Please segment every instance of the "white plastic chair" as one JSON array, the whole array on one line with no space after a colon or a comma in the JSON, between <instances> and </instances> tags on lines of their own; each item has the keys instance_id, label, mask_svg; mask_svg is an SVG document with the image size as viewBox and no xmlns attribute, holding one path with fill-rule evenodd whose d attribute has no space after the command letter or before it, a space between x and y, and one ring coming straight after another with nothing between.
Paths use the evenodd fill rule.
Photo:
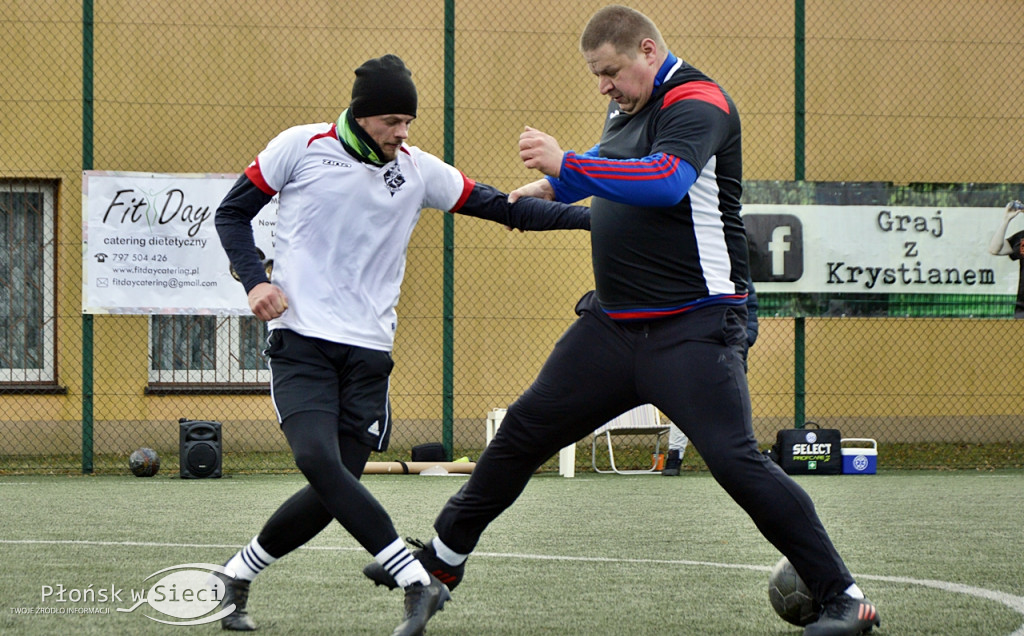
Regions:
<instances>
[{"instance_id":1,"label":"white plastic chair","mask_svg":"<svg viewBox=\"0 0 1024 636\"><path fill-rule=\"evenodd\" d=\"M652 465L650 469L627 470L620 469L616 466L612 441L612 435L655 435L655 442L653 452L653 458L657 457L660 451L661 439L670 432L669 425L662 422L658 410L651 404L645 404L623 413L594 431L592 442L592 465L595 472L602 473L633 474L647 474L659 472L656 461L652 461ZM602 436L606 441L611 469L606 471L597 467L596 452L598 441Z\"/></svg>"}]
</instances>

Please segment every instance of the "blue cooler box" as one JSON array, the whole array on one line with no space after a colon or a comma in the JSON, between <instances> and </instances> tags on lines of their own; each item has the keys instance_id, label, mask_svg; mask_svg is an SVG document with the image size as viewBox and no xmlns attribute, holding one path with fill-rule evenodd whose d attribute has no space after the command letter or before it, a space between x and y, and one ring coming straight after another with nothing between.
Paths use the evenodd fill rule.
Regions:
<instances>
[{"instance_id":1,"label":"blue cooler box","mask_svg":"<svg viewBox=\"0 0 1024 636\"><path fill-rule=\"evenodd\" d=\"M841 442L842 474L877 474L877 441L870 438L842 438Z\"/></svg>"}]
</instances>

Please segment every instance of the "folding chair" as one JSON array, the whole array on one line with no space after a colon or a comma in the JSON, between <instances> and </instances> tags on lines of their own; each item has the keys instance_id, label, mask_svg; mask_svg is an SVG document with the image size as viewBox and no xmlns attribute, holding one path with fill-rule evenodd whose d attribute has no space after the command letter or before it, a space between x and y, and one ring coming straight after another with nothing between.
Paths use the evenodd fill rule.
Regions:
<instances>
[{"instance_id":1,"label":"folding chair","mask_svg":"<svg viewBox=\"0 0 1024 636\"><path fill-rule=\"evenodd\" d=\"M643 435L648 434L655 435L655 443L653 451L653 457L657 457L663 435L667 435L670 429L668 424L662 424L659 412L652 404L645 404L624 413L594 431L592 442L592 465L595 472L602 473L633 474L646 474L658 472L656 461L652 461L652 465L650 469L628 470L623 470L616 467L612 439L612 435ZM611 470L604 470L598 468L596 458L598 439L602 437L606 440Z\"/></svg>"}]
</instances>

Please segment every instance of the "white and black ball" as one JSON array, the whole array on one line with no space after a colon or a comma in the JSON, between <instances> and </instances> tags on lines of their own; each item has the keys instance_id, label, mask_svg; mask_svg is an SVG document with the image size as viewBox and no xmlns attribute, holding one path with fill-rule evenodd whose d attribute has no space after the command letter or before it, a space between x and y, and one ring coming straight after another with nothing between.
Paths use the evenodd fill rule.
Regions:
<instances>
[{"instance_id":1,"label":"white and black ball","mask_svg":"<svg viewBox=\"0 0 1024 636\"><path fill-rule=\"evenodd\" d=\"M799 626L806 626L818 618L819 608L813 598L809 589L787 558L783 557L774 567L769 578L768 594L771 605L777 614L789 623Z\"/></svg>"}]
</instances>

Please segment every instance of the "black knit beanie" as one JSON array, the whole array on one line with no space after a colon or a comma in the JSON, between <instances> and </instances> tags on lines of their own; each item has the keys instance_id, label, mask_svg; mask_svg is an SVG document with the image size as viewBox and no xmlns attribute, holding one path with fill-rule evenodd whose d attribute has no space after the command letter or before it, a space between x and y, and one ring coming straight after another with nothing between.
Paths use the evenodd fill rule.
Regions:
<instances>
[{"instance_id":1,"label":"black knit beanie","mask_svg":"<svg viewBox=\"0 0 1024 636\"><path fill-rule=\"evenodd\" d=\"M389 54L381 57L369 60L355 70L356 77L352 89L352 97L349 108L354 117L366 117L385 114L403 114L415 117L417 109L417 92L411 77L411 72L400 58L394 55Z\"/></svg>"}]
</instances>

